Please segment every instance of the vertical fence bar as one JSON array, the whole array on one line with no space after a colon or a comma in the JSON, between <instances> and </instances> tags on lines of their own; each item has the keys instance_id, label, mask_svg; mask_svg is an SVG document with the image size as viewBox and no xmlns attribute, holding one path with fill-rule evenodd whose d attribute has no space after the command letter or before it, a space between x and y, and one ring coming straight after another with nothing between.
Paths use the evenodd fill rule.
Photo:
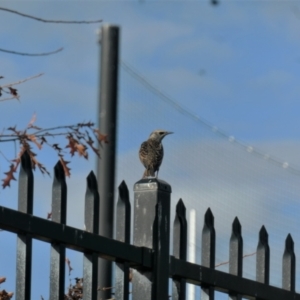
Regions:
<instances>
[{"instance_id":1,"label":"vertical fence bar","mask_svg":"<svg viewBox=\"0 0 300 300\"><path fill-rule=\"evenodd\" d=\"M208 208L205 214L204 219L204 224L202 232L202 265L206 267L213 268L214 270L215 266L215 240L216 238L215 234L214 221L214 217L210 209L211 208ZM214 290L212 287L202 286L202 295L201 299L204 300L214 300L214 294L215 296Z\"/></svg>"},{"instance_id":2,"label":"vertical fence bar","mask_svg":"<svg viewBox=\"0 0 300 300\"><path fill-rule=\"evenodd\" d=\"M167 274L169 261L165 251L169 252L169 239L168 234L170 225L169 220L169 210L167 213L170 203L171 188L169 184L156 178L152 179L143 179L137 182L134 186L134 236L133 243L137 246L144 246L149 248L153 248L156 252L155 265L155 270L151 272L140 269L135 269L133 272L132 285L132 299L137 299L148 300L153 299L158 300L168 300L168 279L162 295L156 296L161 287L161 284L166 284L165 275ZM164 248L163 253L157 249L158 239L160 239L161 244ZM154 224L156 216L156 204L159 204L157 209L158 211L156 224ZM157 230L153 232L153 225L155 225ZM162 274L153 274L156 272L160 272L161 270ZM154 236L158 234L158 238ZM160 262L162 266L158 266ZM153 237L156 240L153 242ZM161 283L158 282L161 278ZM162 261L164 259L167 261ZM154 291L152 295L152 290Z\"/></svg>"},{"instance_id":3,"label":"vertical fence bar","mask_svg":"<svg viewBox=\"0 0 300 300\"><path fill-rule=\"evenodd\" d=\"M197 236L196 229L196 211L195 209L191 209L189 215L189 231L188 236L189 234L188 241L188 242L189 262L194 263L196 263L196 234ZM194 300L196 296L196 286L192 284L188 284L187 289L188 287L187 298L189 300Z\"/></svg>"},{"instance_id":4,"label":"vertical fence bar","mask_svg":"<svg viewBox=\"0 0 300 300\"><path fill-rule=\"evenodd\" d=\"M23 234L17 234L17 255L16 278L16 299L21 300L27 300L31 298L31 279L32 257L32 239L29 235ZM26 150L21 157L21 164L19 176L18 204L18 210L25 213L32 214L33 212L33 187L34 181L31 162L31 159Z\"/></svg>"},{"instance_id":5,"label":"vertical fence bar","mask_svg":"<svg viewBox=\"0 0 300 300\"><path fill-rule=\"evenodd\" d=\"M98 234L99 224L99 207L100 203L98 189L98 185L97 180L92 170L87 178L87 187L85 197L85 230L94 234ZM85 253L83 260L83 298L86 300L96 300L98 291L97 292L98 277L98 256L94 253Z\"/></svg>"},{"instance_id":6,"label":"vertical fence bar","mask_svg":"<svg viewBox=\"0 0 300 300\"><path fill-rule=\"evenodd\" d=\"M168 290L169 280L169 259L170 237L170 196L169 199L163 199L159 198L156 207L156 213L154 225L153 236L154 263L153 277L152 296L152 300L162 299L168 300L169 298Z\"/></svg>"},{"instance_id":7,"label":"vertical fence bar","mask_svg":"<svg viewBox=\"0 0 300 300\"><path fill-rule=\"evenodd\" d=\"M230 247L229 268L229 273L238 276L242 277L243 255L243 241L241 233L241 225L237 217L236 217L233 222L232 227L232 232L230 240ZM229 299L232 300L240 300L242 299L240 295L233 294L229 294Z\"/></svg>"},{"instance_id":8,"label":"vertical fence bar","mask_svg":"<svg viewBox=\"0 0 300 300\"><path fill-rule=\"evenodd\" d=\"M123 180L118 189L119 195L117 204L116 221L116 240L126 243L130 244L130 232L131 212L131 208L128 189L126 184ZM129 300L129 276L130 272L129 265L126 263L122 264L118 263L116 265L116 276L115 299Z\"/></svg>"},{"instance_id":9,"label":"vertical fence bar","mask_svg":"<svg viewBox=\"0 0 300 300\"><path fill-rule=\"evenodd\" d=\"M100 206L100 218L99 233L103 236L113 238L114 210L114 194L115 172L116 131L117 129L117 103L118 81L118 67L119 45L119 27L110 25L103 25L101 33L101 67L100 90L100 98L99 113L98 117L100 130L103 134L107 134L109 143L102 146L101 158L98 162L98 170L99 188L101 201ZM111 287L112 283L112 262L103 259L99 259L98 275L99 281L100 288ZM111 289L101 292L100 298L107 299L111 298Z\"/></svg>"},{"instance_id":10,"label":"vertical fence bar","mask_svg":"<svg viewBox=\"0 0 300 300\"><path fill-rule=\"evenodd\" d=\"M176 213L173 228L173 255L177 258L183 260L187 260L187 227L186 212L186 208L181 198L176 205ZM186 279L178 279L174 278L172 288L172 300L186 300Z\"/></svg>"},{"instance_id":11,"label":"vertical fence bar","mask_svg":"<svg viewBox=\"0 0 300 300\"><path fill-rule=\"evenodd\" d=\"M259 234L259 239L257 248L256 259L256 281L267 284L269 284L270 264L270 250L268 242L268 234L264 226L262 226L260 231Z\"/></svg>"},{"instance_id":12,"label":"vertical fence bar","mask_svg":"<svg viewBox=\"0 0 300 300\"><path fill-rule=\"evenodd\" d=\"M288 235L285 242L285 248L283 256L282 271L282 288L290 291L295 292L295 271L296 259L294 251L294 242L290 234L288 234Z\"/></svg>"},{"instance_id":13,"label":"vertical fence bar","mask_svg":"<svg viewBox=\"0 0 300 300\"><path fill-rule=\"evenodd\" d=\"M65 279L65 247L61 244L52 243L51 246L50 279L50 300L59 300L64 299ZM54 178L52 192L52 221L63 224L66 224L67 200L67 188L65 179L65 175L63 167L60 161L54 166Z\"/></svg>"}]
</instances>

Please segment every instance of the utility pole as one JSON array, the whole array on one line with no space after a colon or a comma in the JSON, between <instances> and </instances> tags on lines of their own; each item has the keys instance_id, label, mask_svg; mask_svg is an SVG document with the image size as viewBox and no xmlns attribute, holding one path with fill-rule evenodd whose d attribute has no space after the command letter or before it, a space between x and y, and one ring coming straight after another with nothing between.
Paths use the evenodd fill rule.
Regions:
<instances>
[{"instance_id":1,"label":"utility pole","mask_svg":"<svg viewBox=\"0 0 300 300\"><path fill-rule=\"evenodd\" d=\"M119 27L114 25L104 24L101 29L100 45L101 49L100 84L100 94L98 120L99 128L101 133L107 135L108 143L103 143L101 150L101 157L98 161L98 176L100 199L100 211L99 234L109 238L113 238L114 214L114 197L115 175L116 132L117 128L117 102L118 80L119 35ZM109 288L109 289L101 291L99 297L102 299L111 299L112 275L112 262L103 259L99 259L98 278L99 288Z\"/></svg>"}]
</instances>

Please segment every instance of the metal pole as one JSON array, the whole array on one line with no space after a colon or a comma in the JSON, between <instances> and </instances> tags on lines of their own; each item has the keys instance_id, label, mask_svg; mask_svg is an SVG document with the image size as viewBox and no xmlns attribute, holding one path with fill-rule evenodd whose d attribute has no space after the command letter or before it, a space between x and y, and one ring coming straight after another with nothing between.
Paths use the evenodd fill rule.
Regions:
<instances>
[{"instance_id":1,"label":"metal pole","mask_svg":"<svg viewBox=\"0 0 300 300\"><path fill-rule=\"evenodd\" d=\"M100 93L100 102L98 119L100 132L107 135L108 143L104 143L100 151L101 157L98 163L98 174L100 198L100 211L99 234L106 237L113 238L114 210L114 193L115 171L116 134L117 123L117 105L118 73L119 27L107 24L102 26L100 44L101 42ZM98 276L100 292L99 297L102 299L111 299L112 275L112 263L103 259L99 259ZM109 288L105 290L101 290L101 288Z\"/></svg>"}]
</instances>

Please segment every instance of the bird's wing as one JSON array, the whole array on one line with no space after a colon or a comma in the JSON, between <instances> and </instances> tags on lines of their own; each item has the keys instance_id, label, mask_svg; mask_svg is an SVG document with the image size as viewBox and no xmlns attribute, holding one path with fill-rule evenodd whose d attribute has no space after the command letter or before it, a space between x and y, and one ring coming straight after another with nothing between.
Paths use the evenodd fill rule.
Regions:
<instances>
[{"instance_id":1,"label":"bird's wing","mask_svg":"<svg viewBox=\"0 0 300 300\"><path fill-rule=\"evenodd\" d=\"M160 144L159 147L157 147L155 158L156 162L156 166L155 166L158 170L162 162L164 154L164 150L162 144Z\"/></svg>"},{"instance_id":2,"label":"bird's wing","mask_svg":"<svg viewBox=\"0 0 300 300\"><path fill-rule=\"evenodd\" d=\"M147 163L148 149L148 145L147 141L146 141L142 143L139 151L139 156L140 160L147 169Z\"/></svg>"}]
</instances>

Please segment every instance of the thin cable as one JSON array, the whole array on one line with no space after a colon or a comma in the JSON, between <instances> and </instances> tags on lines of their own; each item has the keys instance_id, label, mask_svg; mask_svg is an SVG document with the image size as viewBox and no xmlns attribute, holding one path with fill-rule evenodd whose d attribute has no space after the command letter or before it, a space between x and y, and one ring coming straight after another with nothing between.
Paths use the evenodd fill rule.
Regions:
<instances>
[{"instance_id":1,"label":"thin cable","mask_svg":"<svg viewBox=\"0 0 300 300\"><path fill-rule=\"evenodd\" d=\"M204 125L216 134L221 136L226 139L230 142L238 145L245 149L249 154L254 154L258 157L285 169L296 175L300 176L300 169L289 165L290 164L275 157L255 149L251 146L241 141L221 130L208 121L203 118L198 116L180 104L180 103L173 99L160 89L148 81L150 80L147 79L127 63L121 60L121 65L124 70L130 75L144 86L150 91L157 96L162 100L171 106L171 107L197 123Z\"/></svg>"}]
</instances>

